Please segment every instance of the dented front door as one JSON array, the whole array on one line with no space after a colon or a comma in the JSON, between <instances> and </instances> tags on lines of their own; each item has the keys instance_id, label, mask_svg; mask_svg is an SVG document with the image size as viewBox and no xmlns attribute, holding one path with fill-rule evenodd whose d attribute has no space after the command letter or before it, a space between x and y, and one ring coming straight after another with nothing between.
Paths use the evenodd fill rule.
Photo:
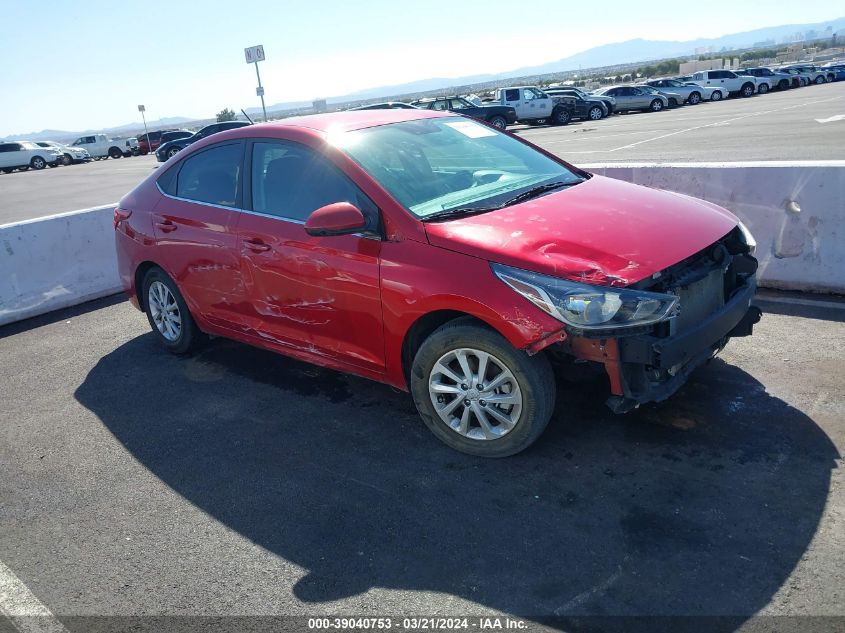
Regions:
<instances>
[{"instance_id":1,"label":"dented front door","mask_svg":"<svg viewBox=\"0 0 845 633\"><path fill-rule=\"evenodd\" d=\"M307 235L301 223L244 213L239 220L238 231L241 265L248 301L244 311L248 333L263 340L375 370L384 368L384 349L379 278L380 240L357 236L314 237Z\"/></svg>"}]
</instances>

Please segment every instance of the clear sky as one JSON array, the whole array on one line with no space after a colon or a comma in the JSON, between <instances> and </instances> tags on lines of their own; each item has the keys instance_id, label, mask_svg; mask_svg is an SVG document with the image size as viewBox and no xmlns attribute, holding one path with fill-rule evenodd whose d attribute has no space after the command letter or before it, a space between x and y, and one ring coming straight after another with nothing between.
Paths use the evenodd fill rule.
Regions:
<instances>
[{"instance_id":1,"label":"clear sky","mask_svg":"<svg viewBox=\"0 0 845 633\"><path fill-rule=\"evenodd\" d=\"M600 2L530 2L510 0L300 0L266 0L262 2L162 0L57 0L34 3L0 0L0 136L51 129L74 130L109 127L140 120L136 106L145 103L149 120L167 116L210 117L226 106L235 110L259 105L254 69L244 62L243 47L264 44L267 58L260 66L267 104L343 94L367 88L427 78L498 72L552 61L598 45L635 38L683 40L720 35L787 23L811 23L841 17L831 0L771 0L765 4L720 0L656 3L607 0Z\"/></svg>"}]
</instances>

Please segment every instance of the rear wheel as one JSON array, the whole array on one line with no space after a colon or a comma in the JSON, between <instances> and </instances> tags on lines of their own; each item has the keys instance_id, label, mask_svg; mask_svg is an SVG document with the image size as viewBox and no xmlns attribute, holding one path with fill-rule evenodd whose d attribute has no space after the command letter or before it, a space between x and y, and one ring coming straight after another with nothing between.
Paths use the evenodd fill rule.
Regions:
<instances>
[{"instance_id":1,"label":"rear wheel","mask_svg":"<svg viewBox=\"0 0 845 633\"><path fill-rule=\"evenodd\" d=\"M599 120L604 117L604 113L601 107L596 106L589 108L588 115L589 119L594 121Z\"/></svg>"},{"instance_id":2,"label":"rear wheel","mask_svg":"<svg viewBox=\"0 0 845 633\"><path fill-rule=\"evenodd\" d=\"M174 354L185 354L197 347L204 337L194 321L181 294L173 280L159 268L152 268L146 275L142 284L144 307L151 327L156 337L163 346Z\"/></svg>"},{"instance_id":3,"label":"rear wheel","mask_svg":"<svg viewBox=\"0 0 845 633\"><path fill-rule=\"evenodd\" d=\"M764 83L759 86L758 91L759 94L766 94L769 90L769 85Z\"/></svg>"},{"instance_id":4,"label":"rear wheel","mask_svg":"<svg viewBox=\"0 0 845 633\"><path fill-rule=\"evenodd\" d=\"M3 168L2 171L7 174L11 173L15 170L12 168Z\"/></svg>"},{"instance_id":5,"label":"rear wheel","mask_svg":"<svg viewBox=\"0 0 845 633\"><path fill-rule=\"evenodd\" d=\"M36 170L41 170L45 168L47 164L45 160L41 156L36 156L31 159L30 163L30 167Z\"/></svg>"},{"instance_id":6,"label":"rear wheel","mask_svg":"<svg viewBox=\"0 0 845 633\"><path fill-rule=\"evenodd\" d=\"M73 161L72 156L69 154L65 153L62 157L61 161L64 166L70 165Z\"/></svg>"},{"instance_id":7,"label":"rear wheel","mask_svg":"<svg viewBox=\"0 0 845 633\"><path fill-rule=\"evenodd\" d=\"M692 92L688 97L688 103L692 105L695 105L701 102L701 96L699 92Z\"/></svg>"},{"instance_id":8,"label":"rear wheel","mask_svg":"<svg viewBox=\"0 0 845 633\"><path fill-rule=\"evenodd\" d=\"M789 80L785 79L781 79L778 84L778 88L781 90L785 90L789 88L790 84Z\"/></svg>"},{"instance_id":9,"label":"rear wheel","mask_svg":"<svg viewBox=\"0 0 845 633\"><path fill-rule=\"evenodd\" d=\"M662 110L663 109L663 105L662 101L658 99L654 99L651 103L650 105L650 109L654 112L658 112Z\"/></svg>"},{"instance_id":10,"label":"rear wheel","mask_svg":"<svg viewBox=\"0 0 845 633\"><path fill-rule=\"evenodd\" d=\"M821 76L820 74L815 80L815 84L819 85L822 84L826 83L826 79L825 76Z\"/></svg>"},{"instance_id":11,"label":"rear wheel","mask_svg":"<svg viewBox=\"0 0 845 633\"><path fill-rule=\"evenodd\" d=\"M535 441L546 427L554 409L555 385L552 370L547 358L541 354L533 356L515 348L498 333L467 319L459 319L442 326L426 339L415 356L411 373L411 391L421 417L436 437L452 448L473 455L487 457L505 457L522 451Z\"/></svg>"},{"instance_id":12,"label":"rear wheel","mask_svg":"<svg viewBox=\"0 0 845 633\"><path fill-rule=\"evenodd\" d=\"M120 149L116 147L112 147L109 151L109 156L114 159L118 159L124 156Z\"/></svg>"},{"instance_id":13,"label":"rear wheel","mask_svg":"<svg viewBox=\"0 0 845 633\"><path fill-rule=\"evenodd\" d=\"M491 117L488 122L495 127L499 129L506 129L507 125L507 122L505 118L499 115L494 115L496 116ZM167 155L171 156L174 155L170 153Z\"/></svg>"}]
</instances>

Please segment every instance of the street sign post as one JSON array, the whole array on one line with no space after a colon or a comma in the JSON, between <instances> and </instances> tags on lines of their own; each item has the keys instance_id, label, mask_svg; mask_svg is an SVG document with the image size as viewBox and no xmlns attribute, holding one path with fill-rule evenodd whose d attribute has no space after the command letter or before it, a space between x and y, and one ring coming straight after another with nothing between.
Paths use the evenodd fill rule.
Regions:
<instances>
[{"instance_id":1,"label":"street sign post","mask_svg":"<svg viewBox=\"0 0 845 633\"><path fill-rule=\"evenodd\" d=\"M151 151L151 147L149 135L145 118L145 105L141 104L138 107L138 111L142 114L142 118L144 123L145 133L147 141L148 151Z\"/></svg>"},{"instance_id":2,"label":"street sign post","mask_svg":"<svg viewBox=\"0 0 845 633\"><path fill-rule=\"evenodd\" d=\"M267 120L267 116L264 98L264 90L262 86L257 62L265 60L265 55L263 45L259 45L257 46L249 47L244 49L246 63L251 64L249 63L255 64L256 76L257 76L258 86L255 93L261 98L262 107L265 123Z\"/></svg>"}]
</instances>

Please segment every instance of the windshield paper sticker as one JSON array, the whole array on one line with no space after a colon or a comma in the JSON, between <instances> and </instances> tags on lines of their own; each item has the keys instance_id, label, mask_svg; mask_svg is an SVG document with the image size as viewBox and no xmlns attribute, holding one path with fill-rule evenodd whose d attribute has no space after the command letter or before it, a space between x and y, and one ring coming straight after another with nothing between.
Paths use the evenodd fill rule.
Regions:
<instances>
[{"instance_id":1,"label":"windshield paper sticker","mask_svg":"<svg viewBox=\"0 0 845 633\"><path fill-rule=\"evenodd\" d=\"M484 126L470 121L459 121L457 122L449 122L445 124L452 128L470 138L479 138L493 136L497 135L495 131Z\"/></svg>"}]
</instances>

